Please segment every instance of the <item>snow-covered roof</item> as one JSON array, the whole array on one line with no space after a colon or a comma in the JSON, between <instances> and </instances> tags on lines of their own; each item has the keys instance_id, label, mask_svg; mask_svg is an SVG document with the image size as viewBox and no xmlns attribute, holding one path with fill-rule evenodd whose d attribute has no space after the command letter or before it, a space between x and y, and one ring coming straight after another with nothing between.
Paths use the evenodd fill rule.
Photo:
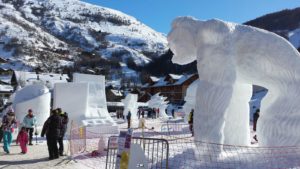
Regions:
<instances>
[{"instance_id":1,"label":"snow-covered roof","mask_svg":"<svg viewBox=\"0 0 300 169\"><path fill-rule=\"evenodd\" d=\"M172 78L176 80L174 83L168 83L170 82L165 80L166 78L164 77L160 77L158 81L156 81L156 83L152 85L151 85L147 83L142 86L142 87L146 88L147 87L156 87L169 86L180 85L182 84L187 80L193 76L194 76L194 74L188 75L179 75L169 74L171 77Z\"/></svg>"},{"instance_id":2,"label":"snow-covered roof","mask_svg":"<svg viewBox=\"0 0 300 169\"><path fill-rule=\"evenodd\" d=\"M150 76L150 78L153 82L157 82L159 79L159 78L154 76Z\"/></svg>"},{"instance_id":3,"label":"snow-covered roof","mask_svg":"<svg viewBox=\"0 0 300 169\"><path fill-rule=\"evenodd\" d=\"M117 90L111 89L111 92L116 96L123 96L123 95L120 90Z\"/></svg>"},{"instance_id":4,"label":"snow-covered roof","mask_svg":"<svg viewBox=\"0 0 300 169\"><path fill-rule=\"evenodd\" d=\"M183 75L169 74L169 75L172 79L176 80L180 79Z\"/></svg>"},{"instance_id":5,"label":"snow-covered roof","mask_svg":"<svg viewBox=\"0 0 300 169\"><path fill-rule=\"evenodd\" d=\"M107 102L107 106L118 106L123 107L124 105L124 103L122 102Z\"/></svg>"},{"instance_id":6,"label":"snow-covered roof","mask_svg":"<svg viewBox=\"0 0 300 169\"><path fill-rule=\"evenodd\" d=\"M0 81L10 84L11 83L11 79L12 75L0 75Z\"/></svg>"},{"instance_id":7,"label":"snow-covered roof","mask_svg":"<svg viewBox=\"0 0 300 169\"><path fill-rule=\"evenodd\" d=\"M17 80L19 84L21 79L23 81L26 83L25 86L28 85L41 82L45 84L50 88L52 88L55 83L58 83L67 82L68 77L69 78L67 74L46 73L40 73L38 74L39 78L39 81L37 78L37 74L34 72L16 71L14 71L16 77L16 81Z\"/></svg>"},{"instance_id":8,"label":"snow-covered roof","mask_svg":"<svg viewBox=\"0 0 300 169\"><path fill-rule=\"evenodd\" d=\"M14 89L13 88L11 85L0 85L0 92L13 92Z\"/></svg>"}]
</instances>

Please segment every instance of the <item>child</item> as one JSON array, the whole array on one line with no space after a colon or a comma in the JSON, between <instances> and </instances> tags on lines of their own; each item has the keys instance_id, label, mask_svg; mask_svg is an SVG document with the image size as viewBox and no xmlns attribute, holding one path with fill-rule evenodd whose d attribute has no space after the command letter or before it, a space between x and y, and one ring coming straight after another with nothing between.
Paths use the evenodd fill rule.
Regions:
<instances>
[{"instance_id":1,"label":"child","mask_svg":"<svg viewBox=\"0 0 300 169\"><path fill-rule=\"evenodd\" d=\"M25 154L27 153L28 135L26 131L26 128L24 127L23 126L20 132L19 131L16 142L17 144L20 143L20 145L22 152L20 153Z\"/></svg>"}]
</instances>

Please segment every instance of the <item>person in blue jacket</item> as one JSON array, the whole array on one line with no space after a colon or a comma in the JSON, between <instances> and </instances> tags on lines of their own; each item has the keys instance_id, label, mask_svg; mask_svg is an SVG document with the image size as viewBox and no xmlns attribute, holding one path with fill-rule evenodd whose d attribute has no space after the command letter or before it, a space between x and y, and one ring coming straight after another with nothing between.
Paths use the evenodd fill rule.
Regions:
<instances>
[{"instance_id":1,"label":"person in blue jacket","mask_svg":"<svg viewBox=\"0 0 300 169\"><path fill-rule=\"evenodd\" d=\"M28 113L24 118L23 121L23 125L26 129L26 130L29 134L29 145L33 145L32 142L33 135L34 129L36 125L37 121L35 115L34 117L33 112L31 108L30 110L29 108Z\"/></svg>"}]
</instances>

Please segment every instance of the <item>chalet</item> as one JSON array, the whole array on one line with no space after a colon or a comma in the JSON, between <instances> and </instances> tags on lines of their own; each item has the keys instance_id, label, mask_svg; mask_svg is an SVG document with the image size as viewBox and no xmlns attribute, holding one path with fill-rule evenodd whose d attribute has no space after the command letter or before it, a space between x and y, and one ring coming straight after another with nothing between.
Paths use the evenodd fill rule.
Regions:
<instances>
[{"instance_id":1,"label":"chalet","mask_svg":"<svg viewBox=\"0 0 300 169\"><path fill-rule=\"evenodd\" d=\"M142 86L142 88L145 93L141 96L140 101L145 100L155 94L158 93L168 98L168 101L170 101L170 103L177 104L183 104L184 102L184 98L186 94L186 91L189 85L197 79L198 79L198 74L185 75L181 75L169 74L169 75L159 78L151 76L148 79L146 84Z\"/></svg>"}]
</instances>

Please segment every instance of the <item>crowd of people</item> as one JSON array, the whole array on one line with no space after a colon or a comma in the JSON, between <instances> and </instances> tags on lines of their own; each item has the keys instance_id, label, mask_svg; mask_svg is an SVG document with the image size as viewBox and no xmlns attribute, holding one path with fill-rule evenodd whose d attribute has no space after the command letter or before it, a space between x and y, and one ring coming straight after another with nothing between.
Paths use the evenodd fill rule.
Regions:
<instances>
[{"instance_id":1,"label":"crowd of people","mask_svg":"<svg viewBox=\"0 0 300 169\"><path fill-rule=\"evenodd\" d=\"M16 139L16 144L20 145L22 155L27 153L27 145L33 146L33 132L37 137L38 133L36 126L37 126L37 120L34 114L32 109L29 109L27 114L24 118L22 122L18 126L15 113L11 110L4 115L2 119L2 123L0 133L0 143L3 138L3 149L8 155L10 152L10 146L12 143L12 134L14 131L14 129L19 127L20 129ZM47 143L49 155L50 160L59 158L59 156L63 156L64 150L63 139L67 130L67 126L69 121L68 115L65 111L64 113L61 108L51 110L50 116L44 123L41 134L41 138L42 137L46 136Z\"/></svg>"}]
</instances>

